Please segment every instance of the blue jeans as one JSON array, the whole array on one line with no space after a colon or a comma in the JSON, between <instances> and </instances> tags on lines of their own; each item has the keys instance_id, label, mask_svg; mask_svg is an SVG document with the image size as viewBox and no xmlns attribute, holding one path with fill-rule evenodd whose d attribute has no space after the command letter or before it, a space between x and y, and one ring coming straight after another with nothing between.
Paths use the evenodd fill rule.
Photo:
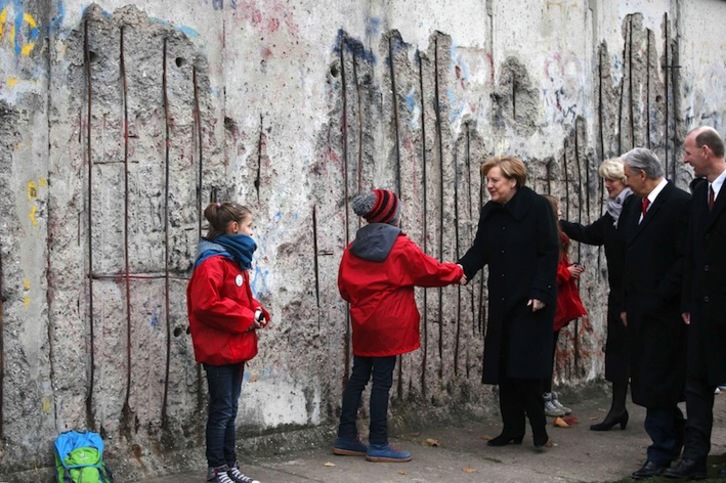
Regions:
<instances>
[{"instance_id":1,"label":"blue jeans","mask_svg":"<svg viewBox=\"0 0 726 483\"><path fill-rule=\"evenodd\" d=\"M206 430L206 455L209 467L217 467L225 465L233 465L236 461L236 431L235 422L238 410L238 401L240 396L244 369L244 363L216 366L203 364L207 377L209 396L209 409Z\"/></svg>"},{"instance_id":2,"label":"blue jeans","mask_svg":"<svg viewBox=\"0 0 726 483\"><path fill-rule=\"evenodd\" d=\"M357 414L363 391L373 374L373 383L370 398L370 424L369 443L374 444L388 444L387 415L390 389L392 385L396 356L380 357L368 357L354 356L352 372L344 391L343 397L338 436L350 438L356 438L358 434L356 423Z\"/></svg>"}]
</instances>

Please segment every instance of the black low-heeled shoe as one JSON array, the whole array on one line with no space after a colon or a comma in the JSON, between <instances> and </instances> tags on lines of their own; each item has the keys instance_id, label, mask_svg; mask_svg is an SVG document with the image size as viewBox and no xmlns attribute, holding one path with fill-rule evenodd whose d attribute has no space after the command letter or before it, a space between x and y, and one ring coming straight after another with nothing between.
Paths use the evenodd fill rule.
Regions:
<instances>
[{"instance_id":1,"label":"black low-heeled shoe","mask_svg":"<svg viewBox=\"0 0 726 483\"><path fill-rule=\"evenodd\" d=\"M520 445L523 440L523 436L516 437L503 434L500 435L488 441L487 440L487 445L497 447L504 446L510 444Z\"/></svg>"},{"instance_id":2,"label":"black low-heeled shoe","mask_svg":"<svg viewBox=\"0 0 726 483\"><path fill-rule=\"evenodd\" d=\"M626 411L620 415L620 416L609 421L604 421L600 423L594 424L590 426L590 431L608 431L618 424L620 425L620 429L623 430L627 427L627 424L629 419L629 415L626 409Z\"/></svg>"}]
</instances>

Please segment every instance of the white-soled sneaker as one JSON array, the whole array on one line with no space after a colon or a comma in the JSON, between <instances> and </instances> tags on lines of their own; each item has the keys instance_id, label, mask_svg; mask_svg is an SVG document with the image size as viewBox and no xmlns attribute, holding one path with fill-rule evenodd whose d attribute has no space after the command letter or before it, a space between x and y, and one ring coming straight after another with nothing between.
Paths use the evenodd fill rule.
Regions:
<instances>
[{"instance_id":1,"label":"white-soled sneaker","mask_svg":"<svg viewBox=\"0 0 726 483\"><path fill-rule=\"evenodd\" d=\"M260 483L259 481L249 477L245 475L239 470L239 466L236 461L235 464L230 467L227 474L231 480L235 483Z\"/></svg>"},{"instance_id":2,"label":"white-soled sneaker","mask_svg":"<svg viewBox=\"0 0 726 483\"><path fill-rule=\"evenodd\" d=\"M207 483L236 483L230 477L228 473L230 468L226 465L218 467L209 467L207 474Z\"/></svg>"},{"instance_id":3,"label":"white-soled sneaker","mask_svg":"<svg viewBox=\"0 0 726 483\"><path fill-rule=\"evenodd\" d=\"M551 417L560 417L565 415L565 412L554 404L551 393L546 393L543 395L544 405L544 411L546 416Z\"/></svg>"},{"instance_id":4,"label":"white-soled sneaker","mask_svg":"<svg viewBox=\"0 0 726 483\"><path fill-rule=\"evenodd\" d=\"M571 409L561 404L558 398L558 396L556 392L552 392L552 401L555 406L563 411L564 411L565 415L568 415L572 413Z\"/></svg>"}]
</instances>

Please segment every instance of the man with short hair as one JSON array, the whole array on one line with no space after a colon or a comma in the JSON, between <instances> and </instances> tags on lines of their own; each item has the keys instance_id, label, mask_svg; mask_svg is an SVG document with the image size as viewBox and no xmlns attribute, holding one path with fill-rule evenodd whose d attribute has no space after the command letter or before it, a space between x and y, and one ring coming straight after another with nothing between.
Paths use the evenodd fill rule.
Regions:
<instances>
[{"instance_id":1,"label":"man with short hair","mask_svg":"<svg viewBox=\"0 0 726 483\"><path fill-rule=\"evenodd\" d=\"M634 193L624 204L620 222L626 244L623 290L624 312L620 314L629 331L631 373L631 393L633 402L646 408L645 429L653 443L647 448L647 459L644 465L631 476L636 479L644 479L661 474L679 456L683 441L684 417L677 405L683 398L686 354L685 327L681 320L680 307L683 261L691 195L665 180L661 163L655 154L644 148L636 148L623 155L624 170L628 184Z\"/></svg>"},{"instance_id":2,"label":"man with short hair","mask_svg":"<svg viewBox=\"0 0 726 483\"><path fill-rule=\"evenodd\" d=\"M714 392L718 385L726 380L726 360L723 356L723 348L726 343L726 298L722 297L726 267L726 195L720 194L726 175L726 161L724 157L724 143L717 131L710 127L701 126L689 132L684 143L684 162L693 167L695 176L705 178L707 182L702 182L694 188L684 268L683 320L687 326L688 336L687 377L685 390L687 415L685 446L682 459L678 465L663 474L668 477L682 479L704 479L707 475L706 459L709 452L713 418ZM720 470L720 478L726 477L726 467Z\"/></svg>"}]
</instances>

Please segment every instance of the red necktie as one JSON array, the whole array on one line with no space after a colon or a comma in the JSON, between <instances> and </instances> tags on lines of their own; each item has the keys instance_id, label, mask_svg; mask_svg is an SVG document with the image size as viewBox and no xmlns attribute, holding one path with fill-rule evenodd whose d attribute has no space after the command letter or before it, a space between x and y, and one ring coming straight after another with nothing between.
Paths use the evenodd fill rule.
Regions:
<instances>
[{"instance_id":1,"label":"red necktie","mask_svg":"<svg viewBox=\"0 0 726 483\"><path fill-rule=\"evenodd\" d=\"M642 199L642 217L645 217L647 211L650 203L650 201L648 197L646 197Z\"/></svg>"},{"instance_id":2,"label":"red necktie","mask_svg":"<svg viewBox=\"0 0 726 483\"><path fill-rule=\"evenodd\" d=\"M715 193L711 184L709 187L708 205L708 209L710 213L711 212L713 208L715 200Z\"/></svg>"}]
</instances>

